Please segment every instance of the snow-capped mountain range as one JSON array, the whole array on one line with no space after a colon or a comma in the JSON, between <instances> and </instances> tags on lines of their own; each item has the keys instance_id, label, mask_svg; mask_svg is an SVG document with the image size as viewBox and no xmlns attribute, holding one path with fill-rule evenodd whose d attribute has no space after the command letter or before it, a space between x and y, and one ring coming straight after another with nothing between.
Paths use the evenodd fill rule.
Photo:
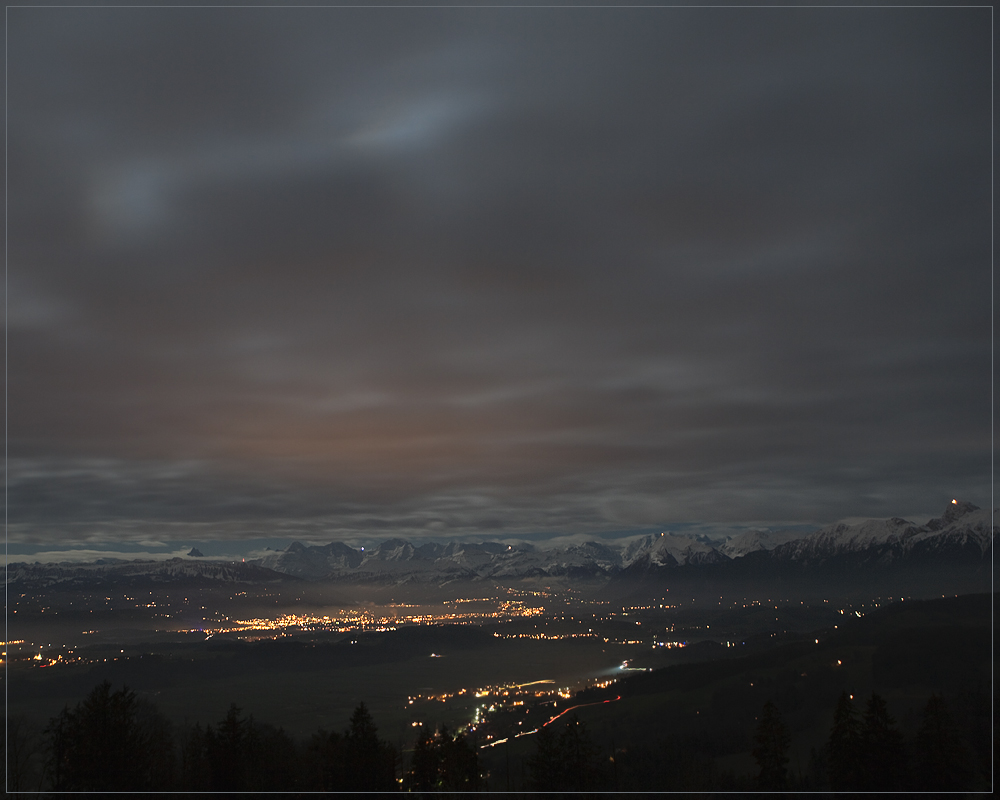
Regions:
<instances>
[{"instance_id":1,"label":"snow-capped mountain range","mask_svg":"<svg viewBox=\"0 0 1000 800\"><path fill-rule=\"evenodd\" d=\"M258 565L282 573L313 580L354 580L409 579L417 580L494 579L549 576L600 577L626 572L657 571L693 567L708 568L741 559L754 552L770 560L817 564L849 553L891 561L935 553L958 553L967 558L983 558L992 546L993 534L990 513L969 503L954 503L942 515L922 526L899 518L835 524L796 539L790 533L750 530L715 545L698 538L668 532L646 536L621 546L596 542L544 550L525 543L508 545L495 542L416 545L397 538L362 551L339 543L313 547L297 543L255 561Z\"/></svg>"},{"instance_id":2,"label":"snow-capped mountain range","mask_svg":"<svg viewBox=\"0 0 1000 800\"><path fill-rule=\"evenodd\" d=\"M941 517L933 518L921 527L903 518L877 519L854 524L837 523L808 536L776 546L772 551L775 558L807 562L822 561L842 554L880 551L890 558L907 558L951 551L960 551L983 556L992 546L994 532L990 512L965 502L952 502Z\"/></svg>"},{"instance_id":3,"label":"snow-capped mountain range","mask_svg":"<svg viewBox=\"0 0 1000 800\"><path fill-rule=\"evenodd\" d=\"M254 562L277 572L314 580L320 579L331 580L343 579L363 581L393 579L431 580L436 581L460 579L517 578L546 575L568 575L574 577L599 576L616 572L623 564L622 552L617 548L594 542L562 548L543 550L528 544L509 545L493 542L477 544L455 542L447 544L427 543L417 546L403 539L391 539L371 548L355 550L341 543L319 546L309 546L296 542L283 551L276 551Z\"/></svg>"},{"instance_id":4,"label":"snow-capped mountain range","mask_svg":"<svg viewBox=\"0 0 1000 800\"><path fill-rule=\"evenodd\" d=\"M784 531L774 531L754 528L731 537L717 549L732 560L756 551L771 551L779 545L801 538L802 534Z\"/></svg>"},{"instance_id":5,"label":"snow-capped mountain range","mask_svg":"<svg viewBox=\"0 0 1000 800\"><path fill-rule=\"evenodd\" d=\"M730 565L751 569L766 565L796 564L805 568L836 562L887 565L910 561L939 560L978 564L991 557L994 531L990 512L964 502L953 502L941 516L921 525L899 518L836 523L806 536L752 529L720 543L669 532L646 536L622 545L593 542L544 550L529 544L478 543L416 544L402 539L390 539L372 548L353 548L337 541L323 546L298 543L245 563L215 561L196 556L168 561L46 565L10 564L7 582L46 585L113 580L132 580L145 573L153 581L185 580L255 582L281 580L376 582L445 582L453 580L496 580L551 577L627 580L634 577L720 570L727 571Z\"/></svg>"}]
</instances>

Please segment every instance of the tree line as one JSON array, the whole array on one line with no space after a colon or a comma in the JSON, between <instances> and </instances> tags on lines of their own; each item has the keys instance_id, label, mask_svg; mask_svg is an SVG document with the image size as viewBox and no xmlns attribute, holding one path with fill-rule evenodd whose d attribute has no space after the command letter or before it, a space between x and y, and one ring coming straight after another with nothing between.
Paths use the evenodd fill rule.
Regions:
<instances>
[{"instance_id":1,"label":"tree line","mask_svg":"<svg viewBox=\"0 0 1000 800\"><path fill-rule=\"evenodd\" d=\"M7 791L98 792L293 792L322 791L371 792L411 789L422 791L465 789L475 791L480 784L477 752L461 733L419 730L412 757L405 762L400 750L381 738L373 718L363 702L356 707L344 732L319 730L305 741L297 740L282 729L247 716L234 704L218 724L188 726L178 732L156 706L125 687L115 691L106 680L73 708L66 707L50 721L38 741L33 739L23 717L9 721Z\"/></svg>"},{"instance_id":2,"label":"tree line","mask_svg":"<svg viewBox=\"0 0 1000 800\"><path fill-rule=\"evenodd\" d=\"M463 733L420 727L408 756L381 738L369 710L360 702L343 732L319 730L302 742L281 729L247 716L234 704L219 723L175 728L155 706L124 687L114 692L106 680L73 708L65 707L46 727L39 741L33 743L22 718L7 721L7 791L98 792L159 791L206 792L408 791L427 792L470 792L505 789L503 779L483 776L475 745ZM750 750L757 765L756 776L741 776L717 771L708 741L671 737L657 743L632 743L609 754L598 749L584 723L573 714L560 726L543 726L534 736L534 751L527 759L521 788L535 791L694 790L745 790L784 791L827 789L835 791L973 791L979 787L974 755L954 723L945 700L935 694L927 701L916 736L903 737L882 698L874 692L861 711L846 691L839 697L825 747L813 751L809 776L791 775L788 768L791 734L776 705L768 700L759 715Z\"/></svg>"},{"instance_id":3,"label":"tree line","mask_svg":"<svg viewBox=\"0 0 1000 800\"><path fill-rule=\"evenodd\" d=\"M974 774L972 754L957 730L943 698L933 694L924 707L921 725L915 737L907 740L897 728L884 699L875 692L869 697L861 714L854 704L853 696L844 691L838 700L831 729L823 753L813 752L813 761L824 765L830 790L847 792L964 791L973 790ZM775 705L769 701L762 710L754 738L753 754L758 766L757 789L780 791L794 788L787 769L791 739L788 729Z\"/></svg>"},{"instance_id":4,"label":"tree line","mask_svg":"<svg viewBox=\"0 0 1000 800\"><path fill-rule=\"evenodd\" d=\"M827 742L822 754L813 754L830 790L868 792L970 790L973 777L971 753L962 740L941 697L933 695L926 704L918 733L908 742L896 727L883 698L875 692L867 701L863 714L855 708L852 696L845 692L839 699ZM583 723L572 716L559 735L543 727L537 735L536 753L528 759L528 788L543 791L598 791L620 788L614 756L601 758ZM762 708L753 738L752 755L759 769L751 785L732 775L720 775L696 752L687 752L683 766L673 759L673 768L680 773L687 771L703 789L756 789L766 791L805 790L811 788L788 773L791 733L774 703L769 700ZM663 789L649 781L647 789Z\"/></svg>"}]
</instances>

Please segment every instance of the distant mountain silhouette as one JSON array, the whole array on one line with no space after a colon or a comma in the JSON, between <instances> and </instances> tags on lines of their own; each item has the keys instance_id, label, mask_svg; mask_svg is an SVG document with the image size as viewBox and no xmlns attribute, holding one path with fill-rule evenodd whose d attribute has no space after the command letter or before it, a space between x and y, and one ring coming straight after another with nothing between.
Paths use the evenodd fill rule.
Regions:
<instances>
[{"instance_id":1,"label":"distant mountain silhouette","mask_svg":"<svg viewBox=\"0 0 1000 800\"><path fill-rule=\"evenodd\" d=\"M938 517L921 526L900 517L837 523L789 541L789 534L753 530L713 545L704 538L668 532L646 536L620 546L596 542L546 549L527 544L480 543L416 544L396 537L366 549L335 542L322 546L297 543L246 563L209 559L196 562L178 558L167 561L109 561L91 564L9 565L8 583L41 586L57 584L84 585L136 581L267 582L291 579L387 583L540 578L603 580L620 585L693 577L700 580L759 579L822 573L850 575L852 571L882 571L906 566L979 568L990 563L995 529L989 512L966 502L954 502ZM206 558L195 547L188 556Z\"/></svg>"}]
</instances>

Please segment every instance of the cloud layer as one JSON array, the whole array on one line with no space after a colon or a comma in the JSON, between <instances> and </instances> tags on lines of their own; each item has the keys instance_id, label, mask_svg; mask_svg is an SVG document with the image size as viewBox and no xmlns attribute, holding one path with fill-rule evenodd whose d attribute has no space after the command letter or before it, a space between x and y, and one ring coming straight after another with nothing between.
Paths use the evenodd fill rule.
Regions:
<instances>
[{"instance_id":1,"label":"cloud layer","mask_svg":"<svg viewBox=\"0 0 1000 800\"><path fill-rule=\"evenodd\" d=\"M990 18L988 9L375 9L15 8L8 12L9 243L9 535L21 539L256 537L314 531L343 538L371 531L449 535L617 530L672 521L827 520L854 514L933 513L953 495L988 503L990 444Z\"/></svg>"}]
</instances>

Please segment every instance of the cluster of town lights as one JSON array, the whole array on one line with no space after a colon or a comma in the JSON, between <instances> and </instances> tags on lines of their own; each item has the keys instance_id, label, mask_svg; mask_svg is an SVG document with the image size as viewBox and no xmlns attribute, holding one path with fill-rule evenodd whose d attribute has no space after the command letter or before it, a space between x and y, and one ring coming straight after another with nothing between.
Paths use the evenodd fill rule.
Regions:
<instances>
[{"instance_id":1,"label":"cluster of town lights","mask_svg":"<svg viewBox=\"0 0 1000 800\"><path fill-rule=\"evenodd\" d=\"M360 631L382 632L395 630L401 625L423 625L447 623L456 624L472 624L521 617L536 617L543 613L544 609L525 605L522 601L501 601L497 611L478 611L410 614L391 616L381 615L377 616L366 611L333 615L285 614L273 619L259 618L240 620L228 620L217 627L204 627L183 631L190 633L202 632L208 637L223 634L243 634L257 632L276 632L283 634L290 630L301 632L319 631L341 633Z\"/></svg>"}]
</instances>

